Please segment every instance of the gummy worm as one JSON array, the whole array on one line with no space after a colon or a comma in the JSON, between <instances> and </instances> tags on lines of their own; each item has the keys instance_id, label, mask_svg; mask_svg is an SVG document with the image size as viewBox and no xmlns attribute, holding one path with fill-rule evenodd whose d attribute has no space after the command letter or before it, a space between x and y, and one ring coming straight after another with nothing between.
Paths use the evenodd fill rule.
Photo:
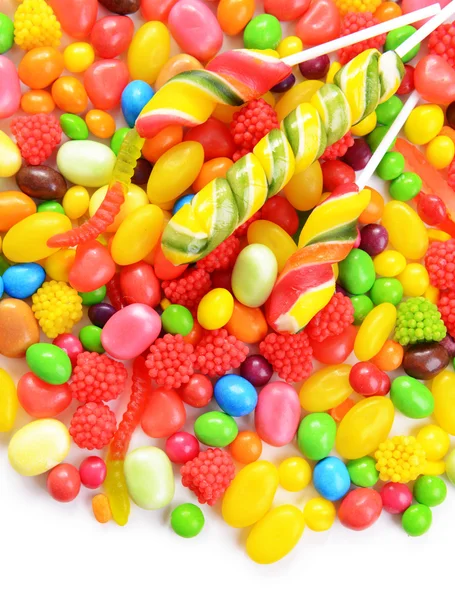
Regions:
<instances>
[{"instance_id":1,"label":"gummy worm","mask_svg":"<svg viewBox=\"0 0 455 600\"><path fill-rule=\"evenodd\" d=\"M106 284L107 294L111 304L116 310L119 310L127 305L124 301L123 295L121 290L120 281L120 274L116 273Z\"/></svg>"}]
</instances>

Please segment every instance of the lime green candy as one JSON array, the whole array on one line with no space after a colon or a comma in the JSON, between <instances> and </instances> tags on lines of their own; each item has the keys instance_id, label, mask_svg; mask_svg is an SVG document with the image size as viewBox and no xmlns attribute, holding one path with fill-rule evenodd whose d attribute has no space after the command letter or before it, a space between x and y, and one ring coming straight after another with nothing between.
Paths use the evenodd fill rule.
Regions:
<instances>
[{"instance_id":1,"label":"lime green candy","mask_svg":"<svg viewBox=\"0 0 455 600\"><path fill-rule=\"evenodd\" d=\"M151 446L139 448L129 453L126 457L124 464L124 472L129 495L138 506L146 510L156 510L167 506L173 499L175 488L173 471L171 462L165 453L161 449Z\"/></svg>"},{"instance_id":2,"label":"lime green candy","mask_svg":"<svg viewBox=\"0 0 455 600\"><path fill-rule=\"evenodd\" d=\"M299 448L303 455L311 460L320 460L328 456L334 445L336 434L336 423L332 417L326 413L313 413L303 418L298 429L297 440Z\"/></svg>"},{"instance_id":3,"label":"lime green candy","mask_svg":"<svg viewBox=\"0 0 455 600\"><path fill-rule=\"evenodd\" d=\"M238 433L238 428L234 419L230 416L224 413L217 411L211 411L199 416L194 423L194 431L197 438L200 442L208 446L215 447L224 447L230 444L236 437Z\"/></svg>"},{"instance_id":4,"label":"lime green candy","mask_svg":"<svg viewBox=\"0 0 455 600\"><path fill-rule=\"evenodd\" d=\"M414 496L417 502L426 506L431 507L437 506L445 500L447 493L447 487L444 481L440 477L427 475L422 475L415 481L413 492Z\"/></svg>"},{"instance_id":5,"label":"lime green candy","mask_svg":"<svg viewBox=\"0 0 455 600\"><path fill-rule=\"evenodd\" d=\"M69 138L75 140L86 140L89 135L89 131L86 122L82 118L77 115L67 113L60 116L60 124L65 135Z\"/></svg>"},{"instance_id":6,"label":"lime green candy","mask_svg":"<svg viewBox=\"0 0 455 600\"><path fill-rule=\"evenodd\" d=\"M351 297L351 301L354 308L354 325L360 325L364 320L368 314L374 307L372 300L368 296L361 294L363 295L356 295Z\"/></svg>"},{"instance_id":7,"label":"lime green candy","mask_svg":"<svg viewBox=\"0 0 455 600\"><path fill-rule=\"evenodd\" d=\"M402 525L405 532L409 535L415 537L421 536L429 530L432 522L432 514L430 508L421 504L416 504L409 507L402 515Z\"/></svg>"},{"instance_id":8,"label":"lime green candy","mask_svg":"<svg viewBox=\"0 0 455 600\"><path fill-rule=\"evenodd\" d=\"M371 487L375 485L379 478L379 473L376 468L376 460L370 456L366 456L355 460L351 460L346 464L349 475L353 484L359 487Z\"/></svg>"},{"instance_id":9,"label":"lime green candy","mask_svg":"<svg viewBox=\"0 0 455 600\"><path fill-rule=\"evenodd\" d=\"M186 307L179 305L174 305L174 304L167 307L164 311L161 317L163 327L167 333L178 334L185 336L190 333L194 325L194 321L190 311Z\"/></svg>"},{"instance_id":10,"label":"lime green candy","mask_svg":"<svg viewBox=\"0 0 455 600\"><path fill-rule=\"evenodd\" d=\"M423 384L417 380L409 376L398 376L392 383L390 393L391 400L396 408L406 416L410 418L418 419L430 416L433 412L434 408L434 399L430 390Z\"/></svg>"},{"instance_id":11,"label":"lime green candy","mask_svg":"<svg viewBox=\"0 0 455 600\"><path fill-rule=\"evenodd\" d=\"M56 213L65 214L63 207L59 202L50 200L51 201L46 201L42 203L38 206L37 211L38 213L45 212L51 212Z\"/></svg>"},{"instance_id":12,"label":"lime green candy","mask_svg":"<svg viewBox=\"0 0 455 600\"><path fill-rule=\"evenodd\" d=\"M353 249L345 259L339 263L339 281L341 286L350 293L358 295L368 292L372 287L375 281L376 276L372 258L364 251L359 249Z\"/></svg>"},{"instance_id":13,"label":"lime green candy","mask_svg":"<svg viewBox=\"0 0 455 600\"><path fill-rule=\"evenodd\" d=\"M367 142L370 148L371 152L375 152L382 140L388 132L389 128L388 126L378 126L369 134L367 138ZM388 151L392 151L396 141L396 137L389 146Z\"/></svg>"},{"instance_id":14,"label":"lime green candy","mask_svg":"<svg viewBox=\"0 0 455 600\"><path fill-rule=\"evenodd\" d=\"M54 385L59 385L67 382L71 376L72 370L71 362L66 352L55 345L47 343L38 343L30 346L26 352L26 361L31 371L39 378L47 383Z\"/></svg>"},{"instance_id":15,"label":"lime green candy","mask_svg":"<svg viewBox=\"0 0 455 600\"><path fill-rule=\"evenodd\" d=\"M447 455L445 459L446 467L446 475L449 481L455 486L455 449L454 449Z\"/></svg>"},{"instance_id":16,"label":"lime green candy","mask_svg":"<svg viewBox=\"0 0 455 600\"><path fill-rule=\"evenodd\" d=\"M398 96L393 96L385 102L378 105L376 109L377 122L383 125L391 125L394 121L400 112L403 107L403 103Z\"/></svg>"},{"instance_id":17,"label":"lime green candy","mask_svg":"<svg viewBox=\"0 0 455 600\"><path fill-rule=\"evenodd\" d=\"M115 155L118 155L119 151L124 139L127 134L131 129L125 127L117 130L114 134L111 139L110 146Z\"/></svg>"},{"instance_id":18,"label":"lime green candy","mask_svg":"<svg viewBox=\"0 0 455 600\"><path fill-rule=\"evenodd\" d=\"M416 30L412 25L407 25L398 28L391 31L387 34L386 41L384 47L384 51L394 50L397 48L416 32ZM411 60L416 56L420 49L420 43L415 46L403 56L401 60L405 63L409 62Z\"/></svg>"},{"instance_id":19,"label":"lime green candy","mask_svg":"<svg viewBox=\"0 0 455 600\"><path fill-rule=\"evenodd\" d=\"M197 506L191 503L186 503L178 506L171 512L171 526L174 532L178 535L185 538L191 538L197 536L203 529L205 522L204 516L202 510Z\"/></svg>"},{"instance_id":20,"label":"lime green candy","mask_svg":"<svg viewBox=\"0 0 455 600\"><path fill-rule=\"evenodd\" d=\"M382 159L379 164L376 170L376 174L383 180L388 181L393 180L400 176L403 172L405 167L405 162L404 157L401 153L397 152L387 152Z\"/></svg>"},{"instance_id":21,"label":"lime green candy","mask_svg":"<svg viewBox=\"0 0 455 600\"><path fill-rule=\"evenodd\" d=\"M267 14L263 14L255 17L249 22L244 31L244 46L248 49L255 49L260 50L275 49L278 45L281 39L282 31L280 23L278 19L272 15Z\"/></svg>"},{"instance_id":22,"label":"lime green candy","mask_svg":"<svg viewBox=\"0 0 455 600\"><path fill-rule=\"evenodd\" d=\"M107 292L105 284L99 288L90 292L83 293L79 291L79 294L82 299L82 304L85 306L91 306L103 302Z\"/></svg>"},{"instance_id":23,"label":"lime green candy","mask_svg":"<svg viewBox=\"0 0 455 600\"><path fill-rule=\"evenodd\" d=\"M380 278L375 281L370 291L370 295L373 302L376 306L385 302L389 302L396 306L403 299L403 287L400 281L394 278Z\"/></svg>"},{"instance_id":24,"label":"lime green candy","mask_svg":"<svg viewBox=\"0 0 455 600\"><path fill-rule=\"evenodd\" d=\"M12 48L14 41L14 25L11 19L4 13L0 13L0 54L4 54Z\"/></svg>"},{"instance_id":25,"label":"lime green candy","mask_svg":"<svg viewBox=\"0 0 455 600\"><path fill-rule=\"evenodd\" d=\"M404 172L391 182L389 190L391 197L396 200L404 201L408 201L417 196L422 187L422 180L417 174L410 172Z\"/></svg>"},{"instance_id":26,"label":"lime green candy","mask_svg":"<svg viewBox=\"0 0 455 600\"><path fill-rule=\"evenodd\" d=\"M79 333L79 339L81 343L85 350L92 352L96 352L100 354L105 352L101 342L101 337L102 329L94 325L90 325L82 328Z\"/></svg>"}]
</instances>

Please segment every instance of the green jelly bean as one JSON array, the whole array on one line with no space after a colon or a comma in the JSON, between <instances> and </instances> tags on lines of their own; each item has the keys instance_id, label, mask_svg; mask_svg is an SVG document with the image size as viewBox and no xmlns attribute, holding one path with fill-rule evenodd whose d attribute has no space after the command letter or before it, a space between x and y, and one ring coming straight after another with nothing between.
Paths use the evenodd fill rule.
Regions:
<instances>
[{"instance_id":1,"label":"green jelly bean","mask_svg":"<svg viewBox=\"0 0 455 600\"><path fill-rule=\"evenodd\" d=\"M446 475L449 481L455 486L455 449L454 449L446 456L445 460L446 468Z\"/></svg>"},{"instance_id":2,"label":"green jelly bean","mask_svg":"<svg viewBox=\"0 0 455 600\"><path fill-rule=\"evenodd\" d=\"M84 292L78 292L82 299L82 304L85 306L91 306L103 302L107 292L105 284L99 288L90 292L82 293Z\"/></svg>"},{"instance_id":3,"label":"green jelly bean","mask_svg":"<svg viewBox=\"0 0 455 600\"><path fill-rule=\"evenodd\" d=\"M424 384L409 376L398 376L392 383L390 393L391 400L396 408L406 416L410 418L418 419L430 416L433 412L434 408L434 399L432 393Z\"/></svg>"},{"instance_id":4,"label":"green jelly bean","mask_svg":"<svg viewBox=\"0 0 455 600\"><path fill-rule=\"evenodd\" d=\"M101 337L102 329L98 327L93 325L89 325L82 328L79 333L79 339L81 343L85 350L92 352L96 352L100 354L105 352L101 342Z\"/></svg>"},{"instance_id":5,"label":"green jelly bean","mask_svg":"<svg viewBox=\"0 0 455 600\"><path fill-rule=\"evenodd\" d=\"M364 295L351 296L351 299L354 309L354 325L360 325L366 317L370 311L375 307L372 301L368 296Z\"/></svg>"},{"instance_id":6,"label":"green jelly bean","mask_svg":"<svg viewBox=\"0 0 455 600\"><path fill-rule=\"evenodd\" d=\"M442 478L436 476L422 475L416 481L413 490L414 497L419 503L429 507L437 506L445 500L447 493L447 487Z\"/></svg>"},{"instance_id":7,"label":"green jelly bean","mask_svg":"<svg viewBox=\"0 0 455 600\"><path fill-rule=\"evenodd\" d=\"M339 263L339 277L340 285L348 292L356 295L363 294L369 291L373 285L376 277L372 258L364 251L359 249L353 249L345 259Z\"/></svg>"},{"instance_id":8,"label":"green jelly bean","mask_svg":"<svg viewBox=\"0 0 455 600\"><path fill-rule=\"evenodd\" d=\"M394 200L408 201L414 198L421 191L422 185L422 180L417 174L410 172L404 172L391 182L389 189L390 194Z\"/></svg>"},{"instance_id":9,"label":"green jelly bean","mask_svg":"<svg viewBox=\"0 0 455 600\"><path fill-rule=\"evenodd\" d=\"M199 416L194 423L194 431L197 438L200 442L208 446L217 447L224 447L230 444L236 437L238 433L238 428L234 419L230 416L219 411L211 411Z\"/></svg>"},{"instance_id":10,"label":"green jelly bean","mask_svg":"<svg viewBox=\"0 0 455 600\"><path fill-rule=\"evenodd\" d=\"M173 334L178 334L185 336L189 334L193 328L194 322L191 312L186 307L179 305L169 305L164 311L161 316L163 328L164 328L166 332Z\"/></svg>"},{"instance_id":11,"label":"green jelly bean","mask_svg":"<svg viewBox=\"0 0 455 600\"><path fill-rule=\"evenodd\" d=\"M65 135L69 138L75 140L86 140L89 135L89 131L86 122L82 118L77 115L67 113L60 116L60 124Z\"/></svg>"},{"instance_id":12,"label":"green jelly bean","mask_svg":"<svg viewBox=\"0 0 455 600\"><path fill-rule=\"evenodd\" d=\"M328 413L313 413L303 418L298 429L297 440L299 448L303 455L311 460L320 460L328 456L334 445L336 434L336 422Z\"/></svg>"},{"instance_id":13,"label":"green jelly bean","mask_svg":"<svg viewBox=\"0 0 455 600\"><path fill-rule=\"evenodd\" d=\"M372 152L375 152L382 140L388 132L389 128L388 126L381 126L383 125L377 127L369 134L367 138L367 142ZM396 141L396 137L392 142L387 151L392 151Z\"/></svg>"},{"instance_id":14,"label":"green jelly bean","mask_svg":"<svg viewBox=\"0 0 455 600\"><path fill-rule=\"evenodd\" d=\"M416 30L412 25L407 25L398 28L391 31L387 34L386 41L384 47L384 51L394 50L397 48L416 32ZM418 53L420 49L420 43L415 46L402 57L402 61L405 63L413 59Z\"/></svg>"},{"instance_id":15,"label":"green jelly bean","mask_svg":"<svg viewBox=\"0 0 455 600\"><path fill-rule=\"evenodd\" d=\"M405 167L405 162L404 157L401 153L397 152L387 152L382 159L378 166L376 170L376 174L383 180L388 181L393 180L400 176L403 172Z\"/></svg>"},{"instance_id":16,"label":"green jelly bean","mask_svg":"<svg viewBox=\"0 0 455 600\"><path fill-rule=\"evenodd\" d=\"M388 302L396 306L403 299L403 288L401 282L394 278L380 278L375 281L370 291L370 295L373 302L376 306L385 302Z\"/></svg>"},{"instance_id":17,"label":"green jelly bean","mask_svg":"<svg viewBox=\"0 0 455 600\"><path fill-rule=\"evenodd\" d=\"M386 102L379 104L376 110L377 121L382 125L390 125L393 123L403 107L403 103L398 96L393 96L386 101Z\"/></svg>"},{"instance_id":18,"label":"green jelly bean","mask_svg":"<svg viewBox=\"0 0 455 600\"><path fill-rule=\"evenodd\" d=\"M71 362L66 352L57 346L49 343L37 343L30 346L26 352L26 361L31 371L42 380L53 385L59 385L67 382L71 376L72 370Z\"/></svg>"},{"instance_id":19,"label":"green jelly bean","mask_svg":"<svg viewBox=\"0 0 455 600\"><path fill-rule=\"evenodd\" d=\"M175 488L174 477L171 462L163 450L152 446L139 448L129 453L124 462L124 473L129 494L137 506L146 510L156 510L167 506L173 499Z\"/></svg>"},{"instance_id":20,"label":"green jelly bean","mask_svg":"<svg viewBox=\"0 0 455 600\"><path fill-rule=\"evenodd\" d=\"M275 49L278 45L281 39L282 31L280 23L278 19L272 15L267 14L263 14L255 17L249 22L244 31L244 48L262 50L271 49Z\"/></svg>"},{"instance_id":21,"label":"green jelly bean","mask_svg":"<svg viewBox=\"0 0 455 600\"><path fill-rule=\"evenodd\" d=\"M402 526L405 532L410 536L417 537L422 535L428 531L432 522L432 513L430 508L421 504L416 504L409 507L402 515Z\"/></svg>"},{"instance_id":22,"label":"green jelly bean","mask_svg":"<svg viewBox=\"0 0 455 600\"><path fill-rule=\"evenodd\" d=\"M2 276L7 269L11 266L10 264L3 255L0 254L0 276Z\"/></svg>"},{"instance_id":23,"label":"green jelly bean","mask_svg":"<svg viewBox=\"0 0 455 600\"><path fill-rule=\"evenodd\" d=\"M65 214L64 208L63 207L59 202L55 201L45 201L38 206L37 211L38 213L45 212L49 212L56 213Z\"/></svg>"},{"instance_id":24,"label":"green jelly bean","mask_svg":"<svg viewBox=\"0 0 455 600\"><path fill-rule=\"evenodd\" d=\"M205 522L204 516L202 510L194 504L190 503L186 503L178 506L171 512L171 526L174 532L178 535L185 538L191 538L197 536L203 529Z\"/></svg>"},{"instance_id":25,"label":"green jelly bean","mask_svg":"<svg viewBox=\"0 0 455 600\"><path fill-rule=\"evenodd\" d=\"M376 460L370 456L366 456L361 458L351 460L346 464L349 475L353 484L359 487L371 487L375 485L379 478L379 473L376 468Z\"/></svg>"},{"instance_id":26,"label":"green jelly bean","mask_svg":"<svg viewBox=\"0 0 455 600\"><path fill-rule=\"evenodd\" d=\"M0 13L0 54L4 54L12 48L14 41L14 25L12 20L4 13Z\"/></svg>"},{"instance_id":27,"label":"green jelly bean","mask_svg":"<svg viewBox=\"0 0 455 600\"><path fill-rule=\"evenodd\" d=\"M132 129L125 127L117 130L114 134L111 139L110 146L115 155L118 155L119 151L124 139L127 134Z\"/></svg>"}]
</instances>

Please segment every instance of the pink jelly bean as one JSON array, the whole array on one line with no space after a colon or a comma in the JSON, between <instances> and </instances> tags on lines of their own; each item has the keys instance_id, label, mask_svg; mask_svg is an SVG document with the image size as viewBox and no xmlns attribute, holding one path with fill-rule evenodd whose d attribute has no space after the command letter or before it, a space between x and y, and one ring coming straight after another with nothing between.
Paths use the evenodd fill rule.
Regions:
<instances>
[{"instance_id":1,"label":"pink jelly bean","mask_svg":"<svg viewBox=\"0 0 455 600\"><path fill-rule=\"evenodd\" d=\"M206 62L215 56L222 46L223 40L223 34L219 24L213 12L204 4L199 0L181 0L170 10L168 21L168 25L172 35L183 51L193 56L202 62Z\"/></svg>"},{"instance_id":2,"label":"pink jelly bean","mask_svg":"<svg viewBox=\"0 0 455 600\"><path fill-rule=\"evenodd\" d=\"M455 71L442 56L430 54L422 58L415 69L414 74L414 80L415 88L426 102L447 105L455 100Z\"/></svg>"},{"instance_id":3,"label":"pink jelly bean","mask_svg":"<svg viewBox=\"0 0 455 600\"><path fill-rule=\"evenodd\" d=\"M161 319L155 310L144 304L137 303L129 305L115 313L107 322L102 331L101 338L101 343L108 354L114 358L121 360L127 360L132 359L138 356L148 348L155 340L158 336L161 330Z\"/></svg>"},{"instance_id":4,"label":"pink jelly bean","mask_svg":"<svg viewBox=\"0 0 455 600\"><path fill-rule=\"evenodd\" d=\"M140 8L142 16L145 20L150 21L156 20L166 22L168 18L170 12L172 8L179 0L142 0Z\"/></svg>"},{"instance_id":5,"label":"pink jelly bean","mask_svg":"<svg viewBox=\"0 0 455 600\"><path fill-rule=\"evenodd\" d=\"M312 0L264 0L264 10L265 12L274 16L281 21L291 21L299 18L306 12Z\"/></svg>"},{"instance_id":6,"label":"pink jelly bean","mask_svg":"<svg viewBox=\"0 0 455 600\"><path fill-rule=\"evenodd\" d=\"M101 60L94 63L86 70L84 77L84 86L91 101L95 108L103 110L110 110L116 107L120 103L121 95L129 80L129 73L127 67L121 60Z\"/></svg>"},{"instance_id":7,"label":"pink jelly bean","mask_svg":"<svg viewBox=\"0 0 455 600\"><path fill-rule=\"evenodd\" d=\"M83 351L83 347L79 339L75 335L68 333L63 333L58 336L54 339L52 343L60 348L66 352L72 364L73 368L77 363L77 356Z\"/></svg>"},{"instance_id":8,"label":"pink jelly bean","mask_svg":"<svg viewBox=\"0 0 455 600\"><path fill-rule=\"evenodd\" d=\"M414 11L431 5L435 3L434 0L403 0L401 6L403 14L406 14ZM419 21L413 24L414 27L419 28L430 19L428 18ZM451 0L437 0L441 8L445 7Z\"/></svg>"},{"instance_id":9,"label":"pink jelly bean","mask_svg":"<svg viewBox=\"0 0 455 600\"><path fill-rule=\"evenodd\" d=\"M11 116L19 109L21 97L21 92L18 74L15 66L11 60L4 56L0 56L0 118L7 118Z\"/></svg>"},{"instance_id":10,"label":"pink jelly bean","mask_svg":"<svg viewBox=\"0 0 455 600\"><path fill-rule=\"evenodd\" d=\"M89 489L97 489L102 485L106 477L107 471L106 465L103 459L97 456L89 456L83 460L79 468L79 472L82 484Z\"/></svg>"},{"instance_id":11,"label":"pink jelly bean","mask_svg":"<svg viewBox=\"0 0 455 600\"><path fill-rule=\"evenodd\" d=\"M255 424L256 430L261 439L272 446L279 447L283 446L291 442L296 434L299 424L301 413L301 409L298 395L295 389L289 384L282 382L274 382L266 385L259 394L258 401L255 411Z\"/></svg>"}]
</instances>

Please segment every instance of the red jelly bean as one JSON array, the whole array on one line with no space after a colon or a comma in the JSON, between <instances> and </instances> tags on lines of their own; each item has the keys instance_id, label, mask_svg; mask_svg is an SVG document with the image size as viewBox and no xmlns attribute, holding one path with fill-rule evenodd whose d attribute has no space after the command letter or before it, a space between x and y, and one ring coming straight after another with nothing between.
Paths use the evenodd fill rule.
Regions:
<instances>
[{"instance_id":1,"label":"red jelly bean","mask_svg":"<svg viewBox=\"0 0 455 600\"><path fill-rule=\"evenodd\" d=\"M214 158L225 157L232 159L234 153L236 149L231 133L227 126L216 118L211 117L204 123L188 130L184 137L184 141L194 141L198 142L203 146L204 152L204 156L205 162Z\"/></svg>"},{"instance_id":2,"label":"red jelly bean","mask_svg":"<svg viewBox=\"0 0 455 600\"><path fill-rule=\"evenodd\" d=\"M336 38L339 36L341 27L340 16L336 5L333 0L315 0L296 25L296 34L302 41L305 45L312 46L327 42Z\"/></svg>"},{"instance_id":3,"label":"red jelly bean","mask_svg":"<svg viewBox=\"0 0 455 600\"><path fill-rule=\"evenodd\" d=\"M162 438L167 437L175 433L185 425L186 415L186 411L183 403L178 393L174 390L169 390L162 388L158 388L153 390L146 405L141 422L142 428L146 434L153 438Z\"/></svg>"},{"instance_id":4,"label":"red jelly bean","mask_svg":"<svg viewBox=\"0 0 455 600\"><path fill-rule=\"evenodd\" d=\"M350 372L349 379L349 383L356 392L364 396L370 396L377 395L382 384L383 386L383 375L379 368L374 365L373 363L365 361L354 364Z\"/></svg>"},{"instance_id":5,"label":"red jelly bean","mask_svg":"<svg viewBox=\"0 0 455 600\"><path fill-rule=\"evenodd\" d=\"M264 10L265 12L274 16L281 21L291 21L300 18L309 8L311 0L264 0Z\"/></svg>"},{"instance_id":6,"label":"red jelly bean","mask_svg":"<svg viewBox=\"0 0 455 600\"><path fill-rule=\"evenodd\" d=\"M96 22L91 32L90 41L97 55L105 59L111 59L117 57L128 49L134 34L134 22L127 16L107 16Z\"/></svg>"},{"instance_id":7,"label":"red jelly bean","mask_svg":"<svg viewBox=\"0 0 455 600\"><path fill-rule=\"evenodd\" d=\"M79 472L82 484L89 489L97 489L102 485L106 477L107 469L105 462L101 457L95 456L90 456L83 460L79 467Z\"/></svg>"},{"instance_id":8,"label":"red jelly bean","mask_svg":"<svg viewBox=\"0 0 455 600\"><path fill-rule=\"evenodd\" d=\"M383 504L384 510L392 514L401 514L412 504L412 492L405 484L390 482L384 485L380 492Z\"/></svg>"},{"instance_id":9,"label":"red jelly bean","mask_svg":"<svg viewBox=\"0 0 455 600\"><path fill-rule=\"evenodd\" d=\"M49 473L47 479L47 488L51 496L56 500L60 502L70 502L76 498L80 490L81 482L79 472L77 468L70 464L63 463L53 468Z\"/></svg>"},{"instance_id":10,"label":"red jelly bean","mask_svg":"<svg viewBox=\"0 0 455 600\"><path fill-rule=\"evenodd\" d=\"M73 367L77 364L77 356L83 351L83 347L79 339L73 334L65 333L66 334L61 334L54 339L52 343L60 348L65 351L68 356L69 357Z\"/></svg>"},{"instance_id":11,"label":"red jelly bean","mask_svg":"<svg viewBox=\"0 0 455 600\"><path fill-rule=\"evenodd\" d=\"M185 403L196 408L201 408L209 404L213 396L213 387L209 378L203 374L195 373L191 377L188 383L182 387L182 398Z\"/></svg>"},{"instance_id":12,"label":"red jelly bean","mask_svg":"<svg viewBox=\"0 0 455 600\"><path fill-rule=\"evenodd\" d=\"M30 372L22 376L18 383L17 390L18 398L21 405L28 414L35 418L51 418L56 416L62 412L71 404L72 398L70 387L68 383L57 385L49 384L43 381L34 374Z\"/></svg>"},{"instance_id":13,"label":"red jelly bean","mask_svg":"<svg viewBox=\"0 0 455 600\"><path fill-rule=\"evenodd\" d=\"M98 4L97 0L48 0L48 3L52 8L64 31L73 38L80 39L87 38L96 21L98 9Z\"/></svg>"},{"instance_id":14,"label":"red jelly bean","mask_svg":"<svg viewBox=\"0 0 455 600\"><path fill-rule=\"evenodd\" d=\"M320 342L310 339L310 343L313 350L313 357L321 363L329 365L335 365L343 363L351 353L353 351L355 339L357 334L357 328L351 324L340 334L336 336L331 336Z\"/></svg>"},{"instance_id":15,"label":"red jelly bean","mask_svg":"<svg viewBox=\"0 0 455 600\"><path fill-rule=\"evenodd\" d=\"M278 225L283 229L291 236L295 234L299 226L299 218L296 210L289 202L286 198L279 196L272 196L265 204L262 209L262 214L261 218L272 222Z\"/></svg>"},{"instance_id":16,"label":"red jelly bean","mask_svg":"<svg viewBox=\"0 0 455 600\"><path fill-rule=\"evenodd\" d=\"M447 209L444 203L440 197L435 195L425 194L424 192L420 192L416 197L417 211L420 217L427 225L436 226L443 222L447 216Z\"/></svg>"},{"instance_id":17,"label":"red jelly bean","mask_svg":"<svg viewBox=\"0 0 455 600\"><path fill-rule=\"evenodd\" d=\"M323 163L321 166L323 178L323 187L325 191L332 192L339 186L350 183L354 183L356 176L353 168L341 161L337 160L331 160Z\"/></svg>"},{"instance_id":18,"label":"red jelly bean","mask_svg":"<svg viewBox=\"0 0 455 600\"><path fill-rule=\"evenodd\" d=\"M92 64L87 70L84 75L84 85L88 95L95 108L103 110L110 110L116 107L120 103L121 95L129 80L129 73L127 67L122 61L116 60L101 60Z\"/></svg>"},{"instance_id":19,"label":"red jelly bean","mask_svg":"<svg viewBox=\"0 0 455 600\"><path fill-rule=\"evenodd\" d=\"M123 267L120 276L120 283L123 296L127 304L140 303L153 307L157 306L161 299L161 286L152 266L143 261L142 261Z\"/></svg>"},{"instance_id":20,"label":"red jelly bean","mask_svg":"<svg viewBox=\"0 0 455 600\"><path fill-rule=\"evenodd\" d=\"M74 263L69 273L69 281L72 287L78 291L83 292L88 292L93 291L103 286L112 278L115 273L115 264L106 247L96 240L92 240L78 245L76 252Z\"/></svg>"},{"instance_id":21,"label":"red jelly bean","mask_svg":"<svg viewBox=\"0 0 455 600\"><path fill-rule=\"evenodd\" d=\"M341 523L346 527L357 531L361 531L373 525L379 517L382 511L382 501L381 496L376 490L368 488L359 488L349 492L342 501L338 513L338 517Z\"/></svg>"},{"instance_id":22,"label":"red jelly bean","mask_svg":"<svg viewBox=\"0 0 455 600\"><path fill-rule=\"evenodd\" d=\"M172 8L179 0L142 0L140 8L142 16L146 21L152 21L156 20L166 22L168 18L170 12Z\"/></svg>"},{"instance_id":23,"label":"red jelly bean","mask_svg":"<svg viewBox=\"0 0 455 600\"><path fill-rule=\"evenodd\" d=\"M200 448L199 442L195 436L187 432L181 431L183 432L178 432L172 435L166 440L165 447L165 451L172 463L183 464L195 458L199 454Z\"/></svg>"},{"instance_id":24,"label":"red jelly bean","mask_svg":"<svg viewBox=\"0 0 455 600\"><path fill-rule=\"evenodd\" d=\"M410 65L405 65L405 73L400 85L396 93L398 95L405 95L413 91L414 87L414 73L415 69Z\"/></svg>"}]
</instances>

